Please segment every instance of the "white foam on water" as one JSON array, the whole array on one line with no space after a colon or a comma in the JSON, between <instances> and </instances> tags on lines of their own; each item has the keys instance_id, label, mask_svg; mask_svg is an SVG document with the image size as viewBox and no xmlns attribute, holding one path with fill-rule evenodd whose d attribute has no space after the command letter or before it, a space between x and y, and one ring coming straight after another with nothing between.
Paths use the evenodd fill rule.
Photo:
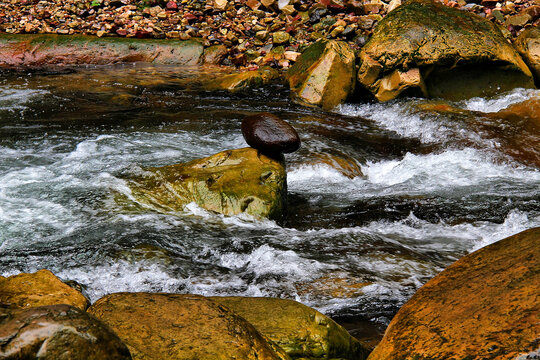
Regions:
<instances>
[{"instance_id":1,"label":"white foam on water","mask_svg":"<svg viewBox=\"0 0 540 360\"><path fill-rule=\"evenodd\" d=\"M402 136L410 138L418 138L424 143L436 143L452 135L452 130L444 120L433 117L428 120L420 116L419 114L412 111L410 106L402 100L398 100L385 103L345 104L339 106L335 109L340 114L352 117L360 117L372 120L383 127L387 129L395 132Z\"/></svg>"},{"instance_id":2,"label":"white foam on water","mask_svg":"<svg viewBox=\"0 0 540 360\"><path fill-rule=\"evenodd\" d=\"M50 94L50 92L45 90L37 89L13 88L0 87L0 110L22 110L27 108L27 103L36 98Z\"/></svg>"},{"instance_id":3,"label":"white foam on water","mask_svg":"<svg viewBox=\"0 0 540 360\"><path fill-rule=\"evenodd\" d=\"M474 111L478 111L486 113L497 112L510 106L527 100L536 96L540 96L540 90L532 89L527 89L517 88L507 93L491 98L484 98L478 97L456 103L456 105L464 109Z\"/></svg>"}]
</instances>

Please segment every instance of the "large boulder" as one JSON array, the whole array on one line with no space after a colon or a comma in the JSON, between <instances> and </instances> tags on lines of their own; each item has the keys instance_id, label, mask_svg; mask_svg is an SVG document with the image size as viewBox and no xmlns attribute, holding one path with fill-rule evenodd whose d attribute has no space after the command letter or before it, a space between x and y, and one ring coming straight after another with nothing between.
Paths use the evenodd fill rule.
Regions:
<instances>
[{"instance_id":1,"label":"large boulder","mask_svg":"<svg viewBox=\"0 0 540 360\"><path fill-rule=\"evenodd\" d=\"M390 100L403 93L417 96L438 97L455 100L478 96L489 96L517 87L534 88L531 72L519 55L504 37L496 25L472 13L445 6L438 2L430 0L412 0L392 11L378 24L372 37L360 52L360 66L357 80L380 101Z\"/></svg>"},{"instance_id":2,"label":"large boulder","mask_svg":"<svg viewBox=\"0 0 540 360\"><path fill-rule=\"evenodd\" d=\"M540 303L538 299L540 292L540 245L540 228L535 228L510 237L488 246L464 257L449 267L422 287L399 311L390 324L383 339L370 356L368 360L449 359L514 359L520 354L536 350L538 346Z\"/></svg>"},{"instance_id":3,"label":"large boulder","mask_svg":"<svg viewBox=\"0 0 540 360\"><path fill-rule=\"evenodd\" d=\"M128 348L111 329L87 313L69 305L51 305L10 312L0 312L0 358L6 360L30 359L51 360L118 360L131 359Z\"/></svg>"},{"instance_id":4,"label":"large boulder","mask_svg":"<svg viewBox=\"0 0 540 360\"><path fill-rule=\"evenodd\" d=\"M224 307L204 297L196 295L133 293L119 293L106 296L91 306L88 311L111 327L128 346L134 359L164 360L175 359L220 360L238 359L251 360L272 360L285 359L277 354L255 328L245 320Z\"/></svg>"},{"instance_id":5,"label":"large boulder","mask_svg":"<svg viewBox=\"0 0 540 360\"><path fill-rule=\"evenodd\" d=\"M304 104L319 106L326 110L330 110L345 101L348 96L353 92L355 84L355 54L346 42L321 40L313 44L307 48L288 71L286 75L294 99Z\"/></svg>"},{"instance_id":6,"label":"large boulder","mask_svg":"<svg viewBox=\"0 0 540 360\"><path fill-rule=\"evenodd\" d=\"M281 347L291 358L330 359L334 358L359 360L367 358L368 351L342 327L326 316L313 309L295 301L285 299L254 297L209 297L214 301L228 307L255 326L260 332Z\"/></svg>"},{"instance_id":7,"label":"large boulder","mask_svg":"<svg viewBox=\"0 0 540 360\"><path fill-rule=\"evenodd\" d=\"M286 175L284 162L282 157L278 159L269 157L252 148L244 148L221 152L206 158L194 160L187 163L148 169L143 173L130 179L129 183L133 195L138 202L148 205L159 211L182 211L186 205L193 202L205 209L227 215L234 215L245 213L258 218L268 218L281 221L286 202Z\"/></svg>"},{"instance_id":8,"label":"large boulder","mask_svg":"<svg viewBox=\"0 0 540 360\"><path fill-rule=\"evenodd\" d=\"M2 306L14 309L59 304L67 304L78 308L84 310L89 306L89 302L83 294L63 282L48 270L40 270L34 273L23 273L5 278L0 278L0 303Z\"/></svg>"},{"instance_id":9,"label":"large boulder","mask_svg":"<svg viewBox=\"0 0 540 360\"><path fill-rule=\"evenodd\" d=\"M61 36L57 35L35 34L17 35L0 34L0 67L46 67L52 65L60 66L90 64L105 65L129 62L146 62L156 64L179 65L194 65L198 64L203 53L203 45L199 42L193 40L185 41L124 38L102 38L80 35Z\"/></svg>"},{"instance_id":10,"label":"large boulder","mask_svg":"<svg viewBox=\"0 0 540 360\"><path fill-rule=\"evenodd\" d=\"M530 68L535 78L537 85L540 85L540 26L536 26L525 30L516 38L514 45L517 50L521 55L527 64Z\"/></svg>"}]
</instances>

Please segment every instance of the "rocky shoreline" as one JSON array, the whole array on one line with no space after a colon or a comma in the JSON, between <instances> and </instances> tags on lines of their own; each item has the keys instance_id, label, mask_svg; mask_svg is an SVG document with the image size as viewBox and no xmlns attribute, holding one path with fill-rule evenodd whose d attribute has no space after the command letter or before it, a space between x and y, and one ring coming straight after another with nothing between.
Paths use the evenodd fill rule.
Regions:
<instances>
[{"instance_id":1,"label":"rocky shoreline","mask_svg":"<svg viewBox=\"0 0 540 360\"><path fill-rule=\"evenodd\" d=\"M15 34L51 34L68 35L81 34L102 37L110 37L197 40L206 48L217 47L222 55L220 63L224 65L252 68L267 66L287 69L293 64L298 56L306 47L323 38L344 41L355 51L360 50L372 34L375 27L387 14L401 4L401 0L382 1L378 0L228 0L194 0L172 1L144 0L87 0L83 1L37 0L4 1L0 5L0 33ZM525 29L540 24L540 2L536 0L501 1L493 0L445 0L444 5L474 13L489 20L498 26L507 38L513 40Z\"/></svg>"}]
</instances>

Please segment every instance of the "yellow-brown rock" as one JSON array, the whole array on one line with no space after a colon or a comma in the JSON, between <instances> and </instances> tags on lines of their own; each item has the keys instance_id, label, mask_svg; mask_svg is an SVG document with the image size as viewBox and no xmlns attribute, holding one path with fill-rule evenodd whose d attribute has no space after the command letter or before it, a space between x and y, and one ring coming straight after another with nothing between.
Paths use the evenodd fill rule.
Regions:
<instances>
[{"instance_id":1,"label":"yellow-brown rock","mask_svg":"<svg viewBox=\"0 0 540 360\"><path fill-rule=\"evenodd\" d=\"M48 270L40 270L35 273L23 273L5 278L0 278L0 303L2 306L14 309L60 304L66 304L85 310L89 305L88 301L83 294L64 283Z\"/></svg>"},{"instance_id":2,"label":"yellow-brown rock","mask_svg":"<svg viewBox=\"0 0 540 360\"><path fill-rule=\"evenodd\" d=\"M270 84L271 82L279 77L278 71L269 67L263 67L259 69L226 75L207 85L208 90L227 90L232 92L244 89L260 87Z\"/></svg>"},{"instance_id":3,"label":"yellow-brown rock","mask_svg":"<svg viewBox=\"0 0 540 360\"><path fill-rule=\"evenodd\" d=\"M534 88L531 72L519 55L506 40L496 25L472 13L445 6L438 2L430 0L411 0L388 14L377 26L372 37L360 52L360 66L358 74L358 82L366 88L380 101L390 100L402 94L431 97L438 97L456 100L476 96L489 96L517 87Z\"/></svg>"},{"instance_id":4,"label":"yellow-brown rock","mask_svg":"<svg viewBox=\"0 0 540 360\"><path fill-rule=\"evenodd\" d=\"M537 85L540 86L540 26L536 26L525 30L518 36L514 43L514 45L517 50L521 55L531 70L535 78Z\"/></svg>"},{"instance_id":5,"label":"yellow-brown rock","mask_svg":"<svg viewBox=\"0 0 540 360\"><path fill-rule=\"evenodd\" d=\"M88 311L113 329L128 347L134 359L162 360L179 359L220 360L240 359L249 360L276 360L281 359L253 326L227 308L201 296L195 295L135 293L116 293L104 297L91 306Z\"/></svg>"},{"instance_id":6,"label":"yellow-brown rock","mask_svg":"<svg viewBox=\"0 0 540 360\"><path fill-rule=\"evenodd\" d=\"M148 169L145 173L129 181L133 196L141 203L145 204L159 211L182 211L186 205L193 202L204 209L227 215L249 214L257 218L266 218L281 220L286 200L286 175L283 159L277 160L260 153L252 147L221 152L206 158L194 160L187 163Z\"/></svg>"},{"instance_id":7,"label":"yellow-brown rock","mask_svg":"<svg viewBox=\"0 0 540 360\"><path fill-rule=\"evenodd\" d=\"M329 318L317 311L298 302L286 299L253 297L209 297L214 301L226 306L254 325L260 332L281 347L291 358L328 359L336 358L361 360L366 358L368 353L357 340L352 337L346 330Z\"/></svg>"},{"instance_id":8,"label":"yellow-brown rock","mask_svg":"<svg viewBox=\"0 0 540 360\"><path fill-rule=\"evenodd\" d=\"M297 60L295 64L289 69L286 75L294 99L304 104L319 106L324 109L329 110L344 102L349 95L353 92L355 84L355 55L346 42L321 40L308 47Z\"/></svg>"},{"instance_id":9,"label":"yellow-brown rock","mask_svg":"<svg viewBox=\"0 0 540 360\"><path fill-rule=\"evenodd\" d=\"M390 324L383 339L370 356L368 360L418 360L429 359L433 360L454 359L515 359L520 354L536 350L538 346L538 336L540 332L540 261L540 228L535 228L510 237L488 246L464 257L449 267L422 287L399 311Z\"/></svg>"}]
</instances>

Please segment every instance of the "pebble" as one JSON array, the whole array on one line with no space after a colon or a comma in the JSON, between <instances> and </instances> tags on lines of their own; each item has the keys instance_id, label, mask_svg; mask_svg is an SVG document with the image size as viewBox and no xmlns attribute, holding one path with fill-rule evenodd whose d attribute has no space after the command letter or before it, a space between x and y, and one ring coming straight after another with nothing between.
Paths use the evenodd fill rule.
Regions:
<instances>
[{"instance_id":1,"label":"pebble","mask_svg":"<svg viewBox=\"0 0 540 360\"><path fill-rule=\"evenodd\" d=\"M290 153L299 149L300 145L300 139L295 129L286 122L275 115L270 113L258 113L244 118L241 125L242 134L248 145L265 153L272 154Z\"/></svg>"}]
</instances>

